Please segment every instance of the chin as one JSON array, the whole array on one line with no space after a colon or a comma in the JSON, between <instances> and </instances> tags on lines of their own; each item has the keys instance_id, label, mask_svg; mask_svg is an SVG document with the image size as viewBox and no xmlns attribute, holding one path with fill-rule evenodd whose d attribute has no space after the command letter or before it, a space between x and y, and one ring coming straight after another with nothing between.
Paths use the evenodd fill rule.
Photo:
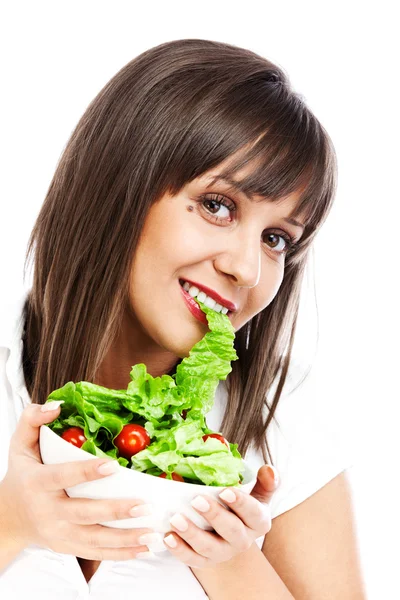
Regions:
<instances>
[{"instance_id":1,"label":"chin","mask_svg":"<svg viewBox=\"0 0 400 600\"><path fill-rule=\"evenodd\" d=\"M204 334L191 337L183 335L181 336L175 334L175 338L173 344L171 344L171 339L168 340L164 346L166 350L174 354L181 359L188 357L190 352L194 345L200 341L204 336Z\"/></svg>"}]
</instances>

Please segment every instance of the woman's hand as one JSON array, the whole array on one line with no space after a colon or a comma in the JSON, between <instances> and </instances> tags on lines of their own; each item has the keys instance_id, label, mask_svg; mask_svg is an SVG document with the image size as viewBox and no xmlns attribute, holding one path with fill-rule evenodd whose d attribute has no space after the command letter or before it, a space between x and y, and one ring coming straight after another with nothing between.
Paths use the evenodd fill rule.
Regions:
<instances>
[{"instance_id":1,"label":"woman's hand","mask_svg":"<svg viewBox=\"0 0 400 600\"><path fill-rule=\"evenodd\" d=\"M271 528L271 518L269 506L269 502L279 483L274 478L274 472L269 465L264 465L258 471L257 482L250 496L236 487L226 488L219 496L234 512L229 511L212 498L208 496L198 496L192 501L192 505L212 526L215 532L206 531L198 527L191 521L182 515L174 515L170 521L173 528L173 533L168 532L164 538L164 542L172 554L190 567L199 568L212 568L218 563L228 561L240 553L248 550L255 540L269 532Z\"/></svg>"},{"instance_id":2,"label":"woman's hand","mask_svg":"<svg viewBox=\"0 0 400 600\"><path fill-rule=\"evenodd\" d=\"M49 423L59 416L59 403L55 401L56 409L45 412L41 412L41 406L33 404L25 408L10 443L8 470L5 477L0 483L0 496L3 512L0 516L3 530L21 549L33 544L59 552L94 560L129 560L137 557L138 553L148 552L147 542L139 539L142 534L151 533L152 529L117 529L98 525L99 522L129 518L141 515L139 511L135 514L129 512L135 506L140 512L141 499L100 500L69 498L64 489L83 482L99 479L112 473L98 471L100 464L112 468L117 461L96 459L52 465L43 465L40 458L39 445L39 429L41 425ZM49 402L43 406L50 407Z\"/></svg>"}]
</instances>

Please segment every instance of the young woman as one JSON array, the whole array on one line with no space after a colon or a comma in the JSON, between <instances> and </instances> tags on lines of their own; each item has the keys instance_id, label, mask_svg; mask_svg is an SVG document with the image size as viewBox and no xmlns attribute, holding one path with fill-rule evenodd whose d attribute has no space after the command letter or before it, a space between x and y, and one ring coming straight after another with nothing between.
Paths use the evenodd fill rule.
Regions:
<instances>
[{"instance_id":1,"label":"young woman","mask_svg":"<svg viewBox=\"0 0 400 600\"><path fill-rule=\"evenodd\" d=\"M150 598L231 598L362 599L364 595L359 565L350 493L343 458L324 440L323 423L318 431L306 429L312 415L297 423L302 432L288 441L281 435L276 417L289 381L294 381L292 355L303 276L315 236L329 214L336 190L336 158L330 137L279 67L248 50L213 41L190 39L166 43L148 50L125 66L103 89L84 113L65 149L31 235L27 258L35 251L33 286L5 320L13 325L0 341L2 362L1 435L4 444L0 488L1 565L0 590L15 594L28 590L43 598L120 598L142 591ZM102 460L51 467L41 464L38 448L38 427L58 417L59 407L49 412L40 411L50 392L70 381L89 381L114 389L127 388L131 366L142 361L153 376L174 372L176 366L208 329L189 299L201 290L225 309L236 331L235 347L239 356L227 381L220 384L208 425L221 432L259 469L257 485L250 497L235 489L231 512L214 502L202 513L217 533L204 532L178 515L172 520L167 553L148 557L149 530L112 530L97 523L146 511L139 493L130 502L68 499L63 488L106 475L96 471ZM294 468L307 443L315 446L313 460ZM264 463L275 464L282 479L277 491L270 469ZM294 421L299 413L288 411L285 418Z\"/></svg>"}]
</instances>

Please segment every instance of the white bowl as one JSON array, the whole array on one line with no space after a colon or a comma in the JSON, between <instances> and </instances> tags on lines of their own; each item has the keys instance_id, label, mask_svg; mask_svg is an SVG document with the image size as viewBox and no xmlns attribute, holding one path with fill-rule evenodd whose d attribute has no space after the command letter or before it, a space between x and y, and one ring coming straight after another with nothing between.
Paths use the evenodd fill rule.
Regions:
<instances>
[{"instance_id":1,"label":"white bowl","mask_svg":"<svg viewBox=\"0 0 400 600\"><path fill-rule=\"evenodd\" d=\"M213 530L208 522L190 506L191 499L200 494L214 497L222 506L230 508L217 496L225 487L208 486L170 480L150 475L124 467L120 466L118 471L114 474L95 480L79 484L65 490L69 497L97 499L137 498L153 505L153 514L149 516L130 518L99 523L102 525L115 528L130 528L149 527L162 534L172 530L169 520L174 514L178 512L183 514L199 527L205 530ZM41 457L44 464L57 464L74 461L96 459L94 455L83 450L66 441L43 424L40 429L40 437L39 441ZM250 493L256 483L257 475L245 462L245 470L243 474L243 483L238 489L246 493ZM161 545L153 545L148 547L154 552L167 551L162 541Z\"/></svg>"}]
</instances>

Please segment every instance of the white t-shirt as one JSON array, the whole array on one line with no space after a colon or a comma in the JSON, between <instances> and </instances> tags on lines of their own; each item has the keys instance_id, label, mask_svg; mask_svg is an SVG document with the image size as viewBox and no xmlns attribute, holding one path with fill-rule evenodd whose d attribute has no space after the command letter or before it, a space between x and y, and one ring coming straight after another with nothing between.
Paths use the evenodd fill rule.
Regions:
<instances>
[{"instance_id":1,"label":"white t-shirt","mask_svg":"<svg viewBox=\"0 0 400 600\"><path fill-rule=\"evenodd\" d=\"M87 584L75 555L57 553L45 548L30 546L22 551L0 576L0 597L6 599L12 596L19 597L26 591L32 600L75 600L79 599L102 600L136 597L142 592L148 599L159 598L182 600L203 600L207 598L201 586L188 567L165 551L146 560L104 561ZM279 427L274 419L268 428L268 442L281 482L271 501L272 519L301 503L341 472L351 466L353 457L348 441L340 439L339 428L324 416L323 399L316 397L312 372L299 387L289 394L301 378L303 371L300 364L292 363L276 413ZM26 295L25 291L15 299L10 298L0 303L0 481L6 473L10 438L24 407L31 401L25 386L22 365L22 333L23 325L22 310ZM208 426L219 432L227 398L225 382L221 382L217 389L214 405L207 417ZM264 464L262 455L251 448L244 458L255 468ZM262 537L256 540L260 548L263 541Z\"/></svg>"}]
</instances>

